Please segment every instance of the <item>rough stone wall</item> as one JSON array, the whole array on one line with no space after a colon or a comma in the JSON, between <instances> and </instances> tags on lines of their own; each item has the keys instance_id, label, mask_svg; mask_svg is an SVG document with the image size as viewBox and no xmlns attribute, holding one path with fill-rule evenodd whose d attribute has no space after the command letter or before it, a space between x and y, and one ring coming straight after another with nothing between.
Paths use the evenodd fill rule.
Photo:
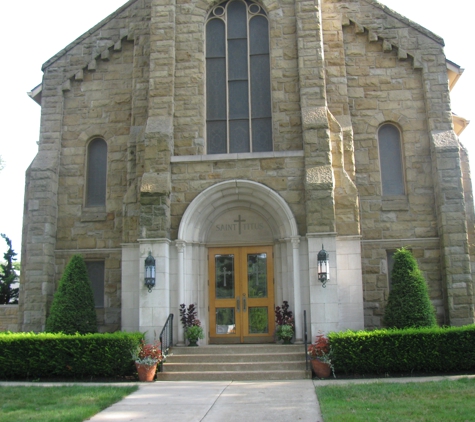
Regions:
<instances>
[{"instance_id":1,"label":"rough stone wall","mask_svg":"<svg viewBox=\"0 0 475 422\"><path fill-rule=\"evenodd\" d=\"M434 192L428 130L423 87L422 71L414 68L416 59L401 54L401 49L389 48L386 38L375 36L368 29L353 22L347 22L343 21L343 33L345 49L348 102L354 134L356 177L361 209L361 231L363 238L362 257L364 281L365 323L367 327L379 327L389 291L386 252L404 246L410 248L416 257L428 283L431 298L437 310L440 323L445 323L444 298L440 269L440 247L438 242L437 217L435 213ZM401 131L402 150L405 179L406 195L394 197L382 197L377 132L380 125L387 122L395 124ZM336 104L341 103L339 94L335 99Z\"/></svg>"},{"instance_id":2,"label":"rough stone wall","mask_svg":"<svg viewBox=\"0 0 475 422\"><path fill-rule=\"evenodd\" d=\"M15 332L19 331L18 316L19 305L0 305L0 332L4 331L8 331Z\"/></svg>"},{"instance_id":3,"label":"rough stone wall","mask_svg":"<svg viewBox=\"0 0 475 422\"><path fill-rule=\"evenodd\" d=\"M44 75L43 80L41 130L38 154L27 172L25 196L25 206L22 251L24 265L20 287L19 328L24 331L43 331L47 314L57 282L61 274L56 270L56 251L79 248L78 252L95 249L101 258L100 248L118 247L121 239L121 214L126 176L123 168L124 152L130 125L130 111L124 111L124 104L131 103L130 93L116 91L128 86L122 82L122 71L130 75L129 65L125 63L133 50L133 40L148 32L150 0L135 0L128 3L68 46L43 65ZM88 212L82 208L83 201L85 145L93 136L102 136L108 143L109 172L119 175L115 180L108 175L107 209ZM87 93L81 91L81 84L86 88Z\"/></svg>"},{"instance_id":4,"label":"rough stone wall","mask_svg":"<svg viewBox=\"0 0 475 422\"><path fill-rule=\"evenodd\" d=\"M401 238L406 247L413 247L423 240L439 239L440 281L429 282L431 295L440 314L443 301L444 315L439 314L439 320L455 325L473 323L473 282L470 269L466 209L462 185L462 171L458 143L452 130L446 66L442 39L384 6L372 0L326 0L328 8L341 15L346 55L349 103L355 137L356 180L360 193L362 213L362 230L365 246L371 241ZM380 178L377 163L376 127L386 121L395 122L402 131L403 153L407 194L403 197L381 198ZM363 261L365 281L365 298L372 308L376 302L381 307L383 292L376 289L378 273L366 263L367 256ZM425 253L418 255L435 257L438 253L428 244ZM371 319L372 311L367 309L367 316Z\"/></svg>"}]
</instances>

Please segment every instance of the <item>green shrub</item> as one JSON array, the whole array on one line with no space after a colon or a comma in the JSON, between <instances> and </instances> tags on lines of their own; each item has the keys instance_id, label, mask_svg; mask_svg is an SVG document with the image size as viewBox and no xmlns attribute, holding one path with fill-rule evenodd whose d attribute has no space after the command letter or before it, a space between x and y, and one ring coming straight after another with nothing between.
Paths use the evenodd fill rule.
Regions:
<instances>
[{"instance_id":1,"label":"green shrub","mask_svg":"<svg viewBox=\"0 0 475 422\"><path fill-rule=\"evenodd\" d=\"M117 332L117 333L74 335L43 333L0 333L0 379L6 380L50 378L69 378L80 379L89 378L118 377L132 375L135 370L130 351L138 346L143 337L143 333L129 333Z\"/></svg>"},{"instance_id":2,"label":"green shrub","mask_svg":"<svg viewBox=\"0 0 475 422\"><path fill-rule=\"evenodd\" d=\"M73 334L77 333L84 334L97 332L97 320L92 289L89 280L85 263L81 255L73 255L64 272L59 284L59 288L55 294L48 318L47 319L45 332L62 332L66 334Z\"/></svg>"},{"instance_id":3,"label":"green shrub","mask_svg":"<svg viewBox=\"0 0 475 422\"><path fill-rule=\"evenodd\" d=\"M371 374L431 373L445 373L467 371L475 371L475 324L471 326L443 328L438 327L426 328L413 328L402 330L385 330L331 333L328 335L333 353L332 360L337 374L356 374L360 375Z\"/></svg>"},{"instance_id":4,"label":"green shrub","mask_svg":"<svg viewBox=\"0 0 475 422\"><path fill-rule=\"evenodd\" d=\"M428 294L427 284L421 274L416 261L409 250L403 248L398 250L394 255L394 266L392 272L392 288L389 294L388 301L385 311L383 322L387 327L392 328L425 327L431 327L436 325L435 311Z\"/></svg>"},{"instance_id":5,"label":"green shrub","mask_svg":"<svg viewBox=\"0 0 475 422\"><path fill-rule=\"evenodd\" d=\"M9 304L18 304L19 288L17 287L13 287L18 281L18 276L15 270L16 253L12 248L12 242L5 234L1 234L0 236L4 239L8 247L8 251L3 254L4 262L0 264L0 305Z\"/></svg>"}]
</instances>

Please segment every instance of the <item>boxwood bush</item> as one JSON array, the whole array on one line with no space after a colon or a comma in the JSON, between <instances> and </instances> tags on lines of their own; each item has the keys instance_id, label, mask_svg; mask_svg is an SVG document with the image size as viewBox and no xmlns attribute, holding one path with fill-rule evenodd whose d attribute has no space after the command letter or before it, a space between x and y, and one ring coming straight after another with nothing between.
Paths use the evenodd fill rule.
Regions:
<instances>
[{"instance_id":1,"label":"boxwood bush","mask_svg":"<svg viewBox=\"0 0 475 422\"><path fill-rule=\"evenodd\" d=\"M143 337L143 333L130 333L119 332L115 333L105 334L68 335L60 333L0 333L0 380L26 380L50 378L71 378L75 379L98 378L112 378L132 375L135 370L130 351L137 346Z\"/></svg>"},{"instance_id":2,"label":"boxwood bush","mask_svg":"<svg viewBox=\"0 0 475 422\"><path fill-rule=\"evenodd\" d=\"M475 371L475 324L471 326L443 328L438 327L428 328L412 328L401 330L384 330L332 333L328 335L332 349L333 356L332 360L337 374L352 374L356 375L375 374L439 373L470 372Z\"/></svg>"}]
</instances>

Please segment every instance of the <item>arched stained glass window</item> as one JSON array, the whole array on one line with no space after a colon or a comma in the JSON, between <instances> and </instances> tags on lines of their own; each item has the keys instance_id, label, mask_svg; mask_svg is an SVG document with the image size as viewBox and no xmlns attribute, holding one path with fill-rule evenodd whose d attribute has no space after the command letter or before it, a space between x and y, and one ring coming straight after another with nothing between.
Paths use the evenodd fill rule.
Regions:
<instances>
[{"instance_id":1,"label":"arched stained glass window","mask_svg":"<svg viewBox=\"0 0 475 422\"><path fill-rule=\"evenodd\" d=\"M384 124L379 129L378 134L378 138L380 162L380 166L382 185L382 196L404 195L405 191L403 171L402 153L401 148L401 135L399 130L394 124Z\"/></svg>"},{"instance_id":2,"label":"arched stained glass window","mask_svg":"<svg viewBox=\"0 0 475 422\"><path fill-rule=\"evenodd\" d=\"M107 144L102 138L94 138L89 144L87 148L87 168L86 191L86 207L90 207L105 206L106 200L106 189L107 167Z\"/></svg>"},{"instance_id":3,"label":"arched stained glass window","mask_svg":"<svg viewBox=\"0 0 475 422\"><path fill-rule=\"evenodd\" d=\"M218 4L210 11L206 26L206 77L207 129L207 150L208 154L272 151L271 88L270 81L269 26L267 15L260 5L251 1L233 0Z\"/></svg>"}]
</instances>

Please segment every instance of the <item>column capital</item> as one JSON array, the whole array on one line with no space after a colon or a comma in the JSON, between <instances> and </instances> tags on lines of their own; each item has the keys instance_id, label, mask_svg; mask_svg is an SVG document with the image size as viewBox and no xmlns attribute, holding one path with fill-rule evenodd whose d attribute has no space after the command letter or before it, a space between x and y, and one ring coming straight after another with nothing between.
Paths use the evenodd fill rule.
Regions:
<instances>
[{"instance_id":1,"label":"column capital","mask_svg":"<svg viewBox=\"0 0 475 422\"><path fill-rule=\"evenodd\" d=\"M177 240L176 242L175 240L175 245L178 251L179 254L184 253L185 245L186 247L186 242L182 240Z\"/></svg>"}]
</instances>

